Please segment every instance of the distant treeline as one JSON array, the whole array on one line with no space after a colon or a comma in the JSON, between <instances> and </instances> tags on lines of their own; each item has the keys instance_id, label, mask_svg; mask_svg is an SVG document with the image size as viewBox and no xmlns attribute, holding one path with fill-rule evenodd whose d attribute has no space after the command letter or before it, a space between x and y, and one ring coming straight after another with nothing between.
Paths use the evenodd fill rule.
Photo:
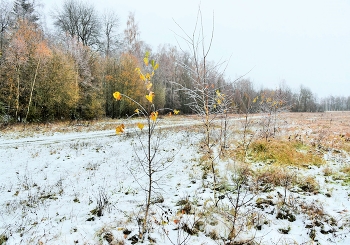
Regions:
<instances>
[{"instance_id":1,"label":"distant treeline","mask_svg":"<svg viewBox=\"0 0 350 245\"><path fill-rule=\"evenodd\" d=\"M57 120L92 119L103 117L117 118L132 114L136 106L127 100L115 101L112 95L117 90L142 102L145 98L141 91L142 83L134 68L143 66L143 58L146 51L151 51L151 58L157 60L159 68L153 79L153 86L155 94L154 103L157 108L175 108L184 113L193 113L187 105L190 100L183 90L179 89L179 85L188 88L194 86L193 79L188 71L196 65L189 53L183 52L171 45L161 45L157 51L152 51L149 45L140 39L140 32L134 14L130 13L124 30L120 33L118 16L111 11L100 15L92 5L75 0L67 0L53 15L55 30L46 32L44 20L40 18L40 6L35 6L35 1L23 0L1 0L0 12L0 122L39 122ZM277 88L256 90L250 80L243 78L233 82L213 67L210 72L217 74L206 74L207 78L216 77L211 82L233 100L231 105L236 113L246 113L249 105L249 112L261 112L259 101L276 96L284 101L285 109L299 112L333 110L350 110L350 97L330 97L318 100L310 89L303 87L297 92L292 92L284 82Z\"/></svg>"}]
</instances>

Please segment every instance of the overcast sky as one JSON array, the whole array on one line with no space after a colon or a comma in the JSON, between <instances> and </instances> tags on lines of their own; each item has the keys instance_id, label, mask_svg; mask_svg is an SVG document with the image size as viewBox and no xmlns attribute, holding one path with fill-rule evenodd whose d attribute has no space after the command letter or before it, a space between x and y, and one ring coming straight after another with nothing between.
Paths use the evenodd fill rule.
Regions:
<instances>
[{"instance_id":1,"label":"overcast sky","mask_svg":"<svg viewBox=\"0 0 350 245\"><path fill-rule=\"evenodd\" d=\"M350 96L350 1L324 0L295 0L291 1L271 0L240 1L236 0L176 0L172 1L156 0L84 0L96 6L97 10L102 13L106 9L115 11L120 19L120 33L126 28L126 23L129 12L134 12L141 32L141 39L157 50L158 45L168 43L177 45L174 33L181 33L174 20L188 32L193 31L199 4L200 4L204 21L204 27L209 37L211 31L213 14L215 24L214 41L210 58L215 61L224 60L231 58L225 73L227 77L234 79L253 69L246 77L253 81L258 90L261 86L275 89L283 79L293 90L297 91L301 84L309 88L320 97L331 95L339 95ZM46 13L62 7L64 0L42 0Z\"/></svg>"}]
</instances>

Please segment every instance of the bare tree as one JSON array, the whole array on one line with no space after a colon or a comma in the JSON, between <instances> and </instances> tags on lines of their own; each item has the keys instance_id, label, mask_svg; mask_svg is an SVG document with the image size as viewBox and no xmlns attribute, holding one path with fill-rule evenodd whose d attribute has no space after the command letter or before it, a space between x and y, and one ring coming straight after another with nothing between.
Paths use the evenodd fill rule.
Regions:
<instances>
[{"instance_id":1,"label":"bare tree","mask_svg":"<svg viewBox=\"0 0 350 245\"><path fill-rule=\"evenodd\" d=\"M192 34L188 34L181 26L176 23L181 30L183 34L178 36L184 41L191 53L190 58L191 60L189 64L180 63L189 75L192 82L190 87L177 83L175 84L179 87L179 91L184 91L190 99L188 105L194 113L200 117L202 122L204 133L203 149L208 162L202 164L209 164L204 168L211 171L213 178L214 199L218 199L216 195L218 179L215 163L222 153L215 154L214 147L221 142L220 132L215 131L215 123L217 123L218 116L223 114L228 109L223 102L225 99L225 94L221 92L224 90L223 75L224 69L222 69L225 62L220 61L215 63L209 61L209 54L211 50L214 36L214 16L213 19L213 26L208 40L206 37L203 24L201 9L199 7L198 11L196 23L194 28Z\"/></svg>"},{"instance_id":2,"label":"bare tree","mask_svg":"<svg viewBox=\"0 0 350 245\"><path fill-rule=\"evenodd\" d=\"M100 36L101 24L97 13L92 5L83 4L83 3L77 0L68 0L64 2L63 10L57 10L56 14L52 17L55 19L54 25L60 29L64 33L68 33L72 37L76 37L78 41L82 43L85 46L90 46L90 47L98 45Z\"/></svg>"},{"instance_id":3,"label":"bare tree","mask_svg":"<svg viewBox=\"0 0 350 245\"><path fill-rule=\"evenodd\" d=\"M143 58L143 54L145 53L145 50L150 50L150 48L145 49L145 45L144 43L140 38L140 33L139 29L138 24L135 20L135 14L131 12L130 12L128 17L126 30L125 28L124 33L124 41L126 52L127 52L133 55L138 58L141 62Z\"/></svg>"},{"instance_id":4,"label":"bare tree","mask_svg":"<svg viewBox=\"0 0 350 245\"><path fill-rule=\"evenodd\" d=\"M270 90L266 89L266 90L260 92L259 109L263 114L261 121L262 130L261 131L261 135L267 142L269 137L275 137L277 132L279 131L278 122L279 118L278 116L280 113L288 111L290 107L288 102L286 92L285 94L281 88L274 90Z\"/></svg>"},{"instance_id":5,"label":"bare tree","mask_svg":"<svg viewBox=\"0 0 350 245\"><path fill-rule=\"evenodd\" d=\"M105 37L105 39L102 45L103 45L103 51L105 54L107 58L111 55L111 53L115 48L118 41L117 40L116 30L119 26L119 19L117 15L112 11L106 11L103 16L103 29Z\"/></svg>"},{"instance_id":6,"label":"bare tree","mask_svg":"<svg viewBox=\"0 0 350 245\"><path fill-rule=\"evenodd\" d=\"M4 42L5 42L4 37L5 33L8 28L10 24L11 18L11 9L10 2L7 0L0 0L0 58L1 58L3 50Z\"/></svg>"}]
</instances>

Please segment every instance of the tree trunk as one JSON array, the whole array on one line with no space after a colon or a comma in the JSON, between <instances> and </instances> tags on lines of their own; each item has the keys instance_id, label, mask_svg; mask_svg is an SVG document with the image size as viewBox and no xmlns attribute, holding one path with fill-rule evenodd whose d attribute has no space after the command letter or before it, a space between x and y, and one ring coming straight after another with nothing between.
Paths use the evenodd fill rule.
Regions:
<instances>
[{"instance_id":1,"label":"tree trunk","mask_svg":"<svg viewBox=\"0 0 350 245\"><path fill-rule=\"evenodd\" d=\"M34 77L33 82L31 88L30 98L29 99L27 111L25 119L25 122L27 122L28 115L29 113L32 100L33 93L36 80L37 76L40 63L40 59L39 57L38 63L36 68Z\"/></svg>"}]
</instances>

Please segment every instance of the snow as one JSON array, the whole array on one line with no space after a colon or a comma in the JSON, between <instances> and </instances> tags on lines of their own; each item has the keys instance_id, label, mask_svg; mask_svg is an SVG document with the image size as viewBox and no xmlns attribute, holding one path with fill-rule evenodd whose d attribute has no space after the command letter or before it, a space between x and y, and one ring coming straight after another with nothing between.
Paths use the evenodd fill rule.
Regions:
<instances>
[{"instance_id":1,"label":"snow","mask_svg":"<svg viewBox=\"0 0 350 245\"><path fill-rule=\"evenodd\" d=\"M143 208L146 198L147 177L141 165L138 157L142 158L143 149L139 144L145 139L139 138L132 127L134 120L129 126L128 131L122 135L115 135L114 130L102 130L56 133L51 131L23 137L19 131L0 135L0 234L8 238L7 244L109 244L107 237L112 234L114 244L132 244L131 238L139 232L138 220L143 217ZM210 184L213 180L211 174L204 180L201 162L202 153L199 146L203 136L197 123L190 120L167 121L163 119L159 132L159 152L155 160L161 171L154 174L157 181L153 194L155 198L162 197L165 201L152 205L150 218L151 226L149 236L155 240L154 244L177 244L185 240L187 244L223 244L222 238L215 241L208 235L216 231L218 238L228 236L228 227L223 218L229 211L229 203L227 197L218 203L220 217L214 210L213 192L210 188ZM322 174L323 167L313 167L306 170L297 170L316 177L320 185L320 193L314 194L287 191L289 198L298 204L303 203L321 208L324 215L312 220L308 215L295 205L295 221L291 222L285 219L276 219L276 212L281 206L269 206L263 210L255 206L255 199L269 196L274 203L280 202L277 192L284 193L281 186L270 192L256 194L248 205L242 208L242 215L256 215L267 222L258 230L252 225L245 226L240 238L253 238L263 244L300 244L311 243L310 230L304 227L319 219L324 225L323 231L336 230L327 234L321 234L321 227L314 226L319 244L350 244L350 216L349 185L343 185ZM178 226L187 223L190 228L199 219L204 220L206 225L198 234L189 235ZM228 178L232 174L226 165L234 163L232 159L217 161L219 171ZM181 200L189 200L196 207L189 214L183 213L177 203ZM349 158L336 159L332 153L325 156L328 165L339 169L339 160L349 163ZM101 216L92 213L98 205L98 198L105 198L104 208ZM333 226L323 217L334 218L337 225ZM282 234L280 229L287 229L290 227L288 234ZM152 240L145 240L144 244L153 244ZM125 230L131 231L129 235L123 234ZM329 192L331 197L325 196Z\"/></svg>"}]
</instances>

